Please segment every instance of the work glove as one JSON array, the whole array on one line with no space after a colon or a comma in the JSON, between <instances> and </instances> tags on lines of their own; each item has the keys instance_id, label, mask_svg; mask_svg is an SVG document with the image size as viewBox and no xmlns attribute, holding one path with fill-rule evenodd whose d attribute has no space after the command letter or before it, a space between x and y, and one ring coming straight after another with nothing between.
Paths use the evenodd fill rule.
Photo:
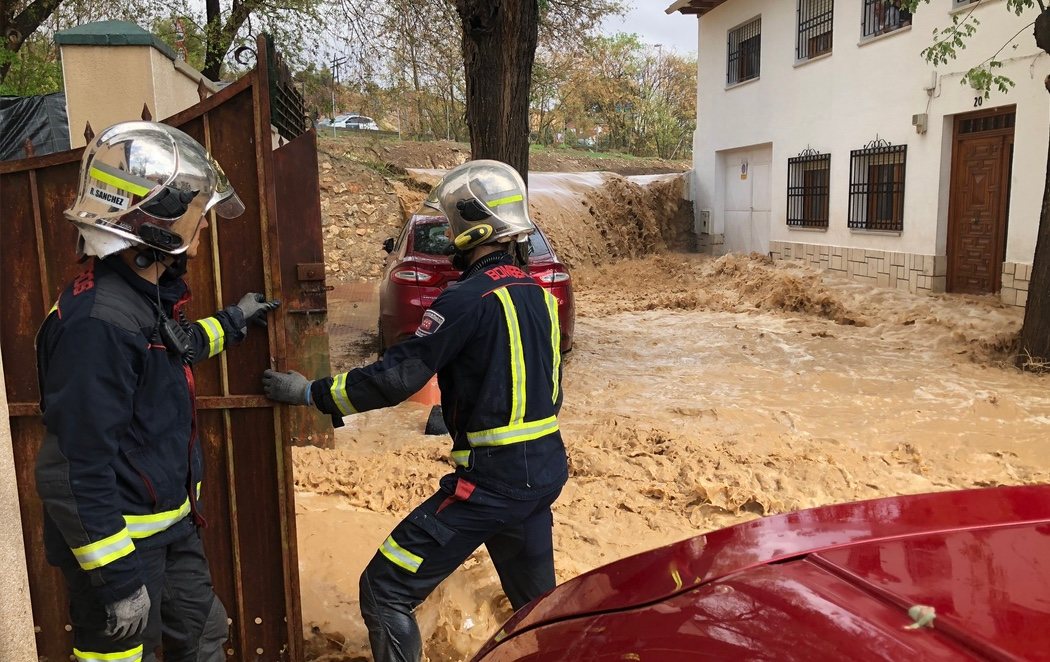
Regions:
<instances>
[{"instance_id":1,"label":"work glove","mask_svg":"<svg viewBox=\"0 0 1050 662\"><path fill-rule=\"evenodd\" d=\"M139 635L145 630L150 610L151 602L146 588L143 584L139 589L129 596L105 606L107 625L104 635L120 640Z\"/></svg>"},{"instance_id":2,"label":"work glove","mask_svg":"<svg viewBox=\"0 0 1050 662\"><path fill-rule=\"evenodd\" d=\"M264 327L267 326L266 314L279 306L280 302L276 300L266 300L265 296L261 293L249 292L243 296L236 306L242 312L244 323L240 330L243 335L247 332L247 323L251 321Z\"/></svg>"},{"instance_id":3,"label":"work glove","mask_svg":"<svg viewBox=\"0 0 1050 662\"><path fill-rule=\"evenodd\" d=\"M271 399L279 402L296 405L308 405L312 404L310 391L312 382L298 372L290 371L283 373L268 368L263 374L263 385L266 396Z\"/></svg>"}]
</instances>

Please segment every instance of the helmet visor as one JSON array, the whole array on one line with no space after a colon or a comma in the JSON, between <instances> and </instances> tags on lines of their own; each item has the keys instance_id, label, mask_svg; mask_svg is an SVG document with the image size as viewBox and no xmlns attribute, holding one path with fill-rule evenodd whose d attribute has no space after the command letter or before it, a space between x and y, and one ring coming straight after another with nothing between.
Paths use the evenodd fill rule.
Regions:
<instances>
[{"instance_id":1,"label":"helmet visor","mask_svg":"<svg viewBox=\"0 0 1050 662\"><path fill-rule=\"evenodd\" d=\"M245 212L245 206L237 194L231 190L228 197L217 202L213 207L218 216L229 219L238 217Z\"/></svg>"},{"instance_id":2,"label":"helmet visor","mask_svg":"<svg viewBox=\"0 0 1050 662\"><path fill-rule=\"evenodd\" d=\"M215 185L214 192L206 210L214 209L217 215L224 218L234 218L239 216L246 210L243 202L236 193L220 165L209 154L208 158L217 178Z\"/></svg>"}]
</instances>

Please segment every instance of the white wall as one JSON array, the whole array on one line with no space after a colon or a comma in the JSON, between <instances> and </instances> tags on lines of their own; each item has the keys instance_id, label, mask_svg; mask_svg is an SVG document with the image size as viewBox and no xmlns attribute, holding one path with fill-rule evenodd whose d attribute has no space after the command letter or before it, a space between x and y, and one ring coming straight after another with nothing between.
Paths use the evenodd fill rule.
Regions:
<instances>
[{"instance_id":1,"label":"white wall","mask_svg":"<svg viewBox=\"0 0 1050 662\"><path fill-rule=\"evenodd\" d=\"M14 459L5 381L0 358L0 474L3 478L0 482L0 521L3 525L4 534L0 546L0 567L4 568L0 576L0 589L4 598L0 602L0 660L21 661L37 660L36 645L33 622L17 486L17 474Z\"/></svg>"},{"instance_id":2,"label":"white wall","mask_svg":"<svg viewBox=\"0 0 1050 662\"><path fill-rule=\"evenodd\" d=\"M1014 17L1003 0L985 0L973 10L982 23L960 59L936 70L921 59L920 52L931 43L933 29L950 25L952 0L935 0L920 6L911 26L861 44L862 0L835 0L833 53L795 65L796 0L729 0L699 20L698 127L694 142L696 209L711 208L714 234L725 232L719 152L764 143L773 143L771 240L869 248L916 254L945 254L953 114L973 112L975 91L959 84L961 73L993 54L1036 15L1037 10ZM1017 84L1007 95L994 91L981 109L1016 103L1016 138L1006 261L1032 262L1045 174L1046 148L1050 126L1050 101L1042 81L1050 70L1050 58L1036 47L1029 28L998 56L1006 63L1001 71ZM897 234L854 231L847 229L849 154L877 136L892 143L908 145L903 233ZM828 231L787 229L786 220L787 159L808 147L832 154L830 219ZM762 18L761 77L726 90L726 31L761 14ZM912 115L928 111L929 131L919 136L911 124ZM932 96L923 89L937 80Z\"/></svg>"}]
</instances>

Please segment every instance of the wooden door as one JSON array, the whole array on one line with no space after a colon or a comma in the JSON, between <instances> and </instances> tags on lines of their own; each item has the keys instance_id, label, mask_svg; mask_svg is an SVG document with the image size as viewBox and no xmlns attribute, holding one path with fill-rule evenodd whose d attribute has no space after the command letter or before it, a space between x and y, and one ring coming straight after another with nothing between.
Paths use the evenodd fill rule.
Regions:
<instances>
[{"instance_id":1,"label":"wooden door","mask_svg":"<svg viewBox=\"0 0 1050 662\"><path fill-rule=\"evenodd\" d=\"M947 255L948 261L947 290L951 292L985 294L998 292L1001 286L1001 269L1005 254L1011 167L1014 135L1014 108L1009 108L959 116L955 121L953 161L950 191Z\"/></svg>"}]
</instances>

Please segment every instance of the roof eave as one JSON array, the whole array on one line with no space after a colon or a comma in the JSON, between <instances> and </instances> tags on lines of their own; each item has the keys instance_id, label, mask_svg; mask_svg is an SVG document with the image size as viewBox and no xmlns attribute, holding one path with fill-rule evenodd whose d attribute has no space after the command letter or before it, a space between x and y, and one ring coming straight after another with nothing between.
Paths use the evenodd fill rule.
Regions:
<instances>
[{"instance_id":1,"label":"roof eave","mask_svg":"<svg viewBox=\"0 0 1050 662\"><path fill-rule=\"evenodd\" d=\"M727 0L677 0L665 10L665 13L670 14L677 12L687 14L701 16L724 3Z\"/></svg>"}]
</instances>

